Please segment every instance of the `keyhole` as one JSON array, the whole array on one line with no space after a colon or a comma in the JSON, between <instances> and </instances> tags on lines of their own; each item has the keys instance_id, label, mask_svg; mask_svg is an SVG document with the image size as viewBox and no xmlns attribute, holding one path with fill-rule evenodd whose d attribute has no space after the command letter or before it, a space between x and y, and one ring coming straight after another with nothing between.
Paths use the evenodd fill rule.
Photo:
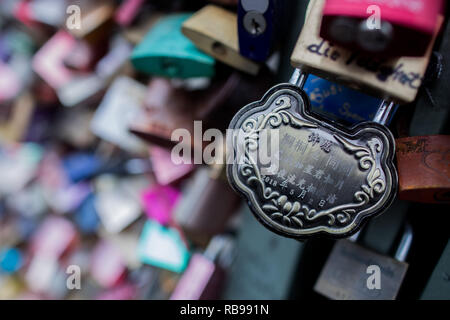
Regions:
<instances>
[{"instance_id":1,"label":"keyhole","mask_svg":"<svg viewBox=\"0 0 450 320\"><path fill-rule=\"evenodd\" d=\"M258 36L264 33L267 26L266 21L264 17L261 13L250 11L244 16L243 20L243 24L246 31L253 36Z\"/></svg>"},{"instance_id":2,"label":"keyhole","mask_svg":"<svg viewBox=\"0 0 450 320\"><path fill-rule=\"evenodd\" d=\"M260 34L261 32L261 27L259 23L257 22L255 18L252 18L251 22L252 28L252 33L255 34Z\"/></svg>"}]
</instances>

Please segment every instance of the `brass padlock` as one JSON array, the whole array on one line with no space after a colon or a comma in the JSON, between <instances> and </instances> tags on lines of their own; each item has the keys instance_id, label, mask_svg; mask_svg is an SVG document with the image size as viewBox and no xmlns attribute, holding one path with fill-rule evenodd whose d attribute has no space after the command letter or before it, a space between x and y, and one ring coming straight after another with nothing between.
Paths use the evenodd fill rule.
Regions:
<instances>
[{"instance_id":1,"label":"brass padlock","mask_svg":"<svg viewBox=\"0 0 450 320\"><path fill-rule=\"evenodd\" d=\"M450 136L446 135L434 135L430 136L409 137L396 139L397 157L397 165L399 176L399 198L405 200L417 202L432 203L450 203Z\"/></svg>"},{"instance_id":2,"label":"brass padlock","mask_svg":"<svg viewBox=\"0 0 450 320\"><path fill-rule=\"evenodd\" d=\"M183 23L182 30L183 34L188 38L201 50L226 64L230 65L234 68L256 76L260 69L259 64L241 55L239 51L238 26L237 14L234 13L215 5L210 4L204 7Z\"/></svg>"}]
</instances>

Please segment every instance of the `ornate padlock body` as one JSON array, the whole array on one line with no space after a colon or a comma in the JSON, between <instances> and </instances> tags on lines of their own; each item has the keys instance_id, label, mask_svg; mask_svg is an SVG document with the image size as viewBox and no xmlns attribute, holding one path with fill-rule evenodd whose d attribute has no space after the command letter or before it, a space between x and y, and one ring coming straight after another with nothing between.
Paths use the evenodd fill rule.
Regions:
<instances>
[{"instance_id":1,"label":"ornate padlock body","mask_svg":"<svg viewBox=\"0 0 450 320\"><path fill-rule=\"evenodd\" d=\"M357 232L367 218L379 214L391 204L395 196L397 188L397 175L393 162L394 151L395 147L393 137L389 130L382 125L371 122L364 122L350 128L340 126L310 112L309 101L305 92L296 86L289 84L280 84L269 90L261 101L249 104L237 113L230 124L230 129L238 129L242 139L237 139L235 134L230 140L228 147L232 149L234 158L232 163L228 162L227 171L228 178L234 189L246 198L253 213L262 224L272 231L287 237L303 239L319 235L325 235L336 238L347 237ZM253 156L259 147L261 133L266 129L270 132L278 131L279 152L270 156L278 162L278 170L264 170L259 160Z\"/></svg>"}]
</instances>

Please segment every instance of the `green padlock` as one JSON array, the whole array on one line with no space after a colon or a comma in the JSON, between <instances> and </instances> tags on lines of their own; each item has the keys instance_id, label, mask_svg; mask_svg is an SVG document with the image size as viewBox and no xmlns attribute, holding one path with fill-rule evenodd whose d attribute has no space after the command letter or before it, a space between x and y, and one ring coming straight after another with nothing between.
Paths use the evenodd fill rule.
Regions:
<instances>
[{"instance_id":1,"label":"green padlock","mask_svg":"<svg viewBox=\"0 0 450 320\"><path fill-rule=\"evenodd\" d=\"M137 70L144 73L159 76L175 78L212 77L214 74L215 59L210 56L198 50L192 42L182 34L181 29L182 23L192 15L191 13L184 13L170 15L160 19L151 29L133 51L131 57L132 63Z\"/></svg>"}]
</instances>

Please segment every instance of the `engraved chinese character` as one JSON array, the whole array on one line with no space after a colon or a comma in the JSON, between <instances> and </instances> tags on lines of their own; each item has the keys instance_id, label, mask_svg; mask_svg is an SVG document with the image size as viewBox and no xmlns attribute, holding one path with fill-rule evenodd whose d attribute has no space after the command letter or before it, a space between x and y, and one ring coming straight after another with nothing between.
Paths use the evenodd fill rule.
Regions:
<instances>
[{"instance_id":1,"label":"engraved chinese character","mask_svg":"<svg viewBox=\"0 0 450 320\"><path fill-rule=\"evenodd\" d=\"M288 187L288 182L289 181L285 180L280 184L280 187L284 189Z\"/></svg>"},{"instance_id":2,"label":"engraved chinese character","mask_svg":"<svg viewBox=\"0 0 450 320\"><path fill-rule=\"evenodd\" d=\"M314 168L314 166L312 165L307 165L303 171L303 172L307 174L312 175L312 171Z\"/></svg>"},{"instance_id":3,"label":"engraved chinese character","mask_svg":"<svg viewBox=\"0 0 450 320\"><path fill-rule=\"evenodd\" d=\"M278 172L277 177L277 178L286 179L286 170L284 169L282 169Z\"/></svg>"},{"instance_id":4,"label":"engraved chinese character","mask_svg":"<svg viewBox=\"0 0 450 320\"><path fill-rule=\"evenodd\" d=\"M331 150L332 142L328 140L326 140L321 143L320 147L323 151L327 153L331 152Z\"/></svg>"},{"instance_id":5,"label":"engraved chinese character","mask_svg":"<svg viewBox=\"0 0 450 320\"><path fill-rule=\"evenodd\" d=\"M303 154L306 150L307 145L301 140L300 139L296 141L295 149L296 151L301 153Z\"/></svg>"},{"instance_id":6,"label":"engraved chinese character","mask_svg":"<svg viewBox=\"0 0 450 320\"><path fill-rule=\"evenodd\" d=\"M289 147L291 148L292 147L295 140L295 137L290 135L286 133L285 133L282 139L281 144L285 144Z\"/></svg>"},{"instance_id":7,"label":"engraved chinese character","mask_svg":"<svg viewBox=\"0 0 450 320\"><path fill-rule=\"evenodd\" d=\"M326 200L327 200L328 203L333 204L336 202L337 198L338 197L334 194L329 194Z\"/></svg>"},{"instance_id":8,"label":"engraved chinese character","mask_svg":"<svg viewBox=\"0 0 450 320\"><path fill-rule=\"evenodd\" d=\"M312 206L313 204L313 199L311 199L313 198L309 199L308 204Z\"/></svg>"},{"instance_id":9,"label":"engraved chinese character","mask_svg":"<svg viewBox=\"0 0 450 320\"><path fill-rule=\"evenodd\" d=\"M326 167L330 167L334 170L337 170L339 166L339 162L338 161L335 157L331 156L330 156L326 164Z\"/></svg>"},{"instance_id":10,"label":"engraved chinese character","mask_svg":"<svg viewBox=\"0 0 450 320\"><path fill-rule=\"evenodd\" d=\"M286 181L291 184L295 185L296 175L294 174L290 174L287 179Z\"/></svg>"},{"instance_id":11,"label":"engraved chinese character","mask_svg":"<svg viewBox=\"0 0 450 320\"><path fill-rule=\"evenodd\" d=\"M305 195L306 197L307 191L306 190L302 190L302 191L298 197L299 198L304 199Z\"/></svg>"},{"instance_id":12,"label":"engraved chinese character","mask_svg":"<svg viewBox=\"0 0 450 320\"><path fill-rule=\"evenodd\" d=\"M324 183L332 185L333 183L334 185L334 180L332 179L330 174L328 174L324 179Z\"/></svg>"},{"instance_id":13,"label":"engraved chinese character","mask_svg":"<svg viewBox=\"0 0 450 320\"><path fill-rule=\"evenodd\" d=\"M314 133L310 133L310 135L308 137L308 142L312 143L313 147L314 146L318 143L320 143L320 137L319 135Z\"/></svg>"},{"instance_id":14,"label":"engraved chinese character","mask_svg":"<svg viewBox=\"0 0 450 320\"><path fill-rule=\"evenodd\" d=\"M303 190L304 189L305 189L306 180L305 179L301 179L297 184L297 188L298 187Z\"/></svg>"},{"instance_id":15,"label":"engraved chinese character","mask_svg":"<svg viewBox=\"0 0 450 320\"><path fill-rule=\"evenodd\" d=\"M308 192L311 193L315 193L317 189L312 183L306 188L307 193Z\"/></svg>"},{"instance_id":16,"label":"engraved chinese character","mask_svg":"<svg viewBox=\"0 0 450 320\"><path fill-rule=\"evenodd\" d=\"M324 171L320 169L318 171L317 169L314 175L314 179L315 178L319 180L323 177L324 173Z\"/></svg>"}]
</instances>

